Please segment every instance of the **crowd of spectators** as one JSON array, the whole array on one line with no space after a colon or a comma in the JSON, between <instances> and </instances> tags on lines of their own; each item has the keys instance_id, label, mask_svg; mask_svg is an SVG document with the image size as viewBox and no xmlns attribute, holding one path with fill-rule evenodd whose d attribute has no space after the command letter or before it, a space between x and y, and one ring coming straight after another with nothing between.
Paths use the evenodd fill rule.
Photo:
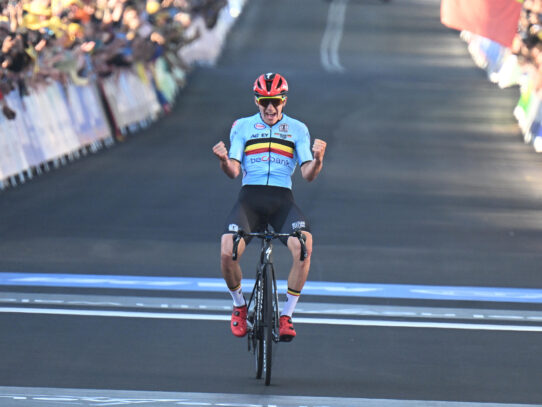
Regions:
<instances>
[{"instance_id":1,"label":"crowd of spectators","mask_svg":"<svg viewBox=\"0 0 542 407\"><path fill-rule=\"evenodd\" d=\"M197 38L199 34L190 24L197 15L203 18L208 29L212 29L217 21L219 11L227 4L227 0L24 0L20 1L0 0L0 104L5 117L12 120L16 114L8 105L3 95L17 90L23 98L32 87L39 87L52 81L63 83L70 81L78 85L83 84L94 78L100 80L135 64L152 69L152 64L159 56L164 58L170 71L182 87L184 79L183 73L189 68L180 56L179 49Z\"/></svg>"},{"instance_id":2,"label":"crowd of spectators","mask_svg":"<svg viewBox=\"0 0 542 407\"><path fill-rule=\"evenodd\" d=\"M512 47L512 52L518 56L518 61L522 68L533 74L535 81L535 87L538 91L542 89L542 0L525 0L522 9L518 26L518 33L515 38Z\"/></svg>"}]
</instances>

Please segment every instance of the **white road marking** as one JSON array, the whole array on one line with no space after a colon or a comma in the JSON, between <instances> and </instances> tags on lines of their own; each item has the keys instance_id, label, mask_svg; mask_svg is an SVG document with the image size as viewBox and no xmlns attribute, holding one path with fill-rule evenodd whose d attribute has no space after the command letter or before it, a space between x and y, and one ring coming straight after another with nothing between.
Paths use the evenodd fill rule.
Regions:
<instances>
[{"instance_id":1,"label":"white road marking","mask_svg":"<svg viewBox=\"0 0 542 407\"><path fill-rule=\"evenodd\" d=\"M542 332L542 326L526 325L508 325L477 323L424 322L422 321L404 321L370 320L328 318L295 318L295 322L301 324L335 325L377 327L416 328L443 329L470 330L504 331L525 332ZM85 316L131 318L186 320L219 321L229 321L231 316L227 315L190 313L137 312L133 311L82 310L72 309L32 308L2 307L0 313L38 314L68 316Z\"/></svg>"},{"instance_id":2,"label":"white road marking","mask_svg":"<svg viewBox=\"0 0 542 407\"><path fill-rule=\"evenodd\" d=\"M273 395L212 393L186 393L112 390L79 389L39 388L13 387L0 387L0 406L5 407L56 407L66 405L76 405L85 407L138 405L143 406L176 406L249 407L400 407L537 407L531 404L478 403L474 402L411 400L328 397L281 396Z\"/></svg>"},{"instance_id":3,"label":"white road marking","mask_svg":"<svg viewBox=\"0 0 542 407\"><path fill-rule=\"evenodd\" d=\"M339 46L342 38L345 16L348 0L332 0L329 7L326 28L322 40L320 49L321 63L325 70L329 72L343 72L344 70L339 59Z\"/></svg>"},{"instance_id":4,"label":"white road marking","mask_svg":"<svg viewBox=\"0 0 542 407\"><path fill-rule=\"evenodd\" d=\"M481 320L495 322L515 321L537 323L542 322L542 311L514 310L498 310L474 308L402 306L332 303L301 301L296 308L296 315L313 316L353 317L374 318L428 319L437 320ZM229 313L232 308L231 299L191 298L145 297L71 294L59 293L52 294L44 293L16 293L0 292L0 303L15 306L26 304L43 307L57 306L64 308L118 308L144 310L166 309L171 310L219 312Z\"/></svg>"}]
</instances>

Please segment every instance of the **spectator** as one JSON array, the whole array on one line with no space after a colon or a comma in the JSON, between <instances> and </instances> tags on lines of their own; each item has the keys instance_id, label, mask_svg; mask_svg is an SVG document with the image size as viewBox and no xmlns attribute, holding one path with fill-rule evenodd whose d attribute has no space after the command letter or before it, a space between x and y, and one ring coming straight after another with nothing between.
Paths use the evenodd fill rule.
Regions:
<instances>
[{"instance_id":1,"label":"spectator","mask_svg":"<svg viewBox=\"0 0 542 407\"><path fill-rule=\"evenodd\" d=\"M178 85L183 86L188 65L182 58L180 50L201 35L192 25L193 15L203 16L207 29L213 28L216 23L219 11L227 4L226 0L57 0L0 0L0 78L3 96L17 88L23 96L28 93L27 86L38 87L51 81L72 82L79 85L86 84L91 76L105 77L126 68L140 64L147 66L162 56L167 70L172 73ZM13 117L13 111L7 106L6 99L1 97L2 109L6 117Z\"/></svg>"},{"instance_id":2,"label":"spectator","mask_svg":"<svg viewBox=\"0 0 542 407\"><path fill-rule=\"evenodd\" d=\"M520 17L518 28L518 33L514 39L512 47L512 52L518 56L518 60L525 71L532 73L535 79L535 89L538 90L542 89L542 0L525 0Z\"/></svg>"}]
</instances>

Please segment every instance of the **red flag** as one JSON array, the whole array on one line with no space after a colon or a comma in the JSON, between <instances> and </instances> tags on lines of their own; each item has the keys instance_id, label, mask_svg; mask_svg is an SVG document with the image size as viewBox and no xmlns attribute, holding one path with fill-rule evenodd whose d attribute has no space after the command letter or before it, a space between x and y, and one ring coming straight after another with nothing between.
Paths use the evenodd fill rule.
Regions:
<instances>
[{"instance_id":1,"label":"red flag","mask_svg":"<svg viewBox=\"0 0 542 407\"><path fill-rule=\"evenodd\" d=\"M514 36L517 31L518 23L522 5L516 0L442 0L441 5L441 22L448 27L455 29L468 31L490 39L507 47L511 47Z\"/></svg>"}]
</instances>

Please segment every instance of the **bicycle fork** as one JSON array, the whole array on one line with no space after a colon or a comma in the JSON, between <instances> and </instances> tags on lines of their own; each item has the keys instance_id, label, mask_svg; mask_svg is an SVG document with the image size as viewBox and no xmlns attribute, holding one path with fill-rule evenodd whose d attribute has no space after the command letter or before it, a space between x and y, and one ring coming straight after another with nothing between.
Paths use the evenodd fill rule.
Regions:
<instances>
[{"instance_id":1,"label":"bicycle fork","mask_svg":"<svg viewBox=\"0 0 542 407\"><path fill-rule=\"evenodd\" d=\"M261 266L259 266L256 276L256 283L253 288L247 307L249 312L247 318L248 346L248 350L252 352L254 346L256 346L255 341L257 338L254 336L258 334L258 327L256 325L261 323L263 306L263 298L262 275L263 271ZM250 307L254 301L254 307ZM260 315L255 315L257 313Z\"/></svg>"}]
</instances>

